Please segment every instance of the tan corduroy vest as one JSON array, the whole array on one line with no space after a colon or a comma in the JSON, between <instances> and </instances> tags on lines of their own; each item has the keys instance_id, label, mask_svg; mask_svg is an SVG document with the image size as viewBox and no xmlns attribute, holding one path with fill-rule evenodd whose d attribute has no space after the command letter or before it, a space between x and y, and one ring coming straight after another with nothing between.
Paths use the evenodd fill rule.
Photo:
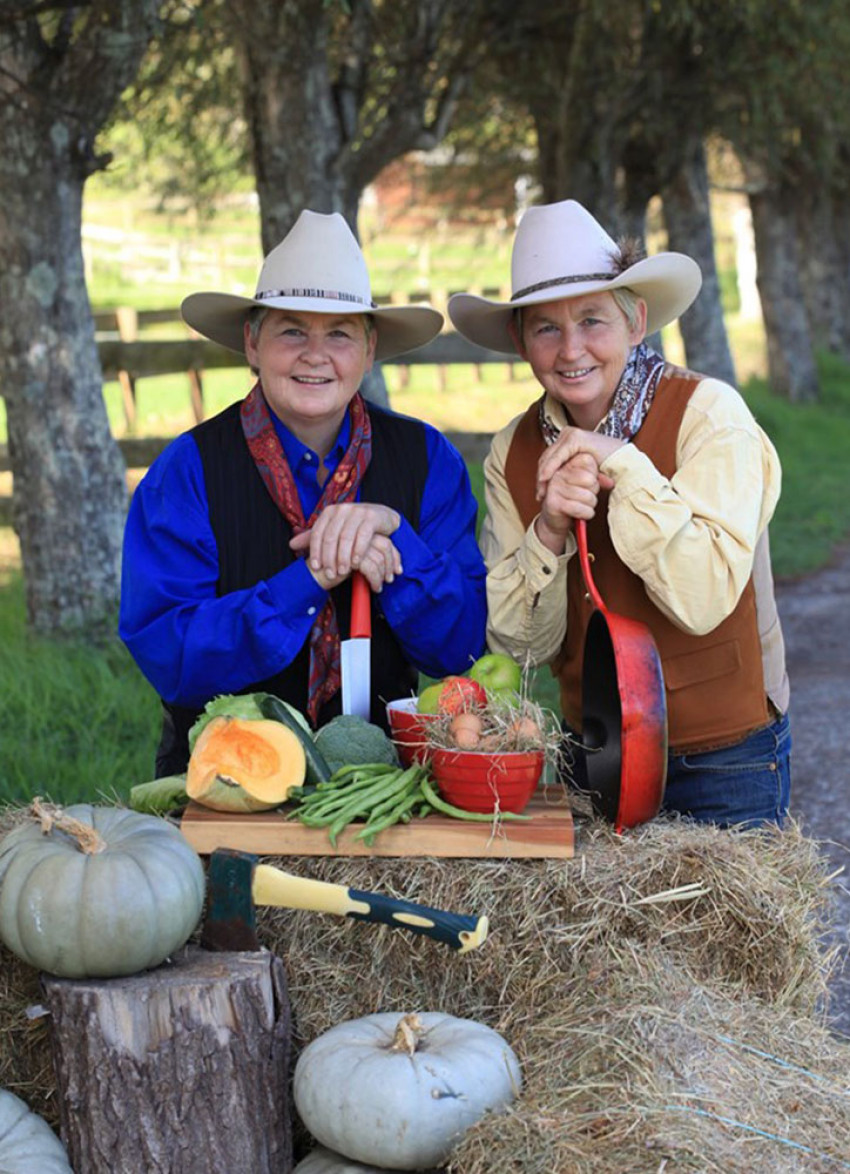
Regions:
<instances>
[{"instance_id":1,"label":"tan corduroy vest","mask_svg":"<svg viewBox=\"0 0 850 1174\"><path fill-rule=\"evenodd\" d=\"M753 582L751 577L734 612L709 634L700 637L681 631L652 604L640 579L623 565L614 549L607 524L608 493L601 493L596 516L587 524L588 546L594 557L593 578L609 611L646 623L654 636L662 662L667 699L670 748L678 753L732 744L769 721ZM646 418L633 442L667 479L674 475L676 444L684 411L700 377L669 365L665 369ZM573 729L581 730L581 671L586 628L592 609L576 558L570 563L567 591L567 634L551 670L559 680L563 714ZM540 510L534 494L534 471L545 446L538 422L537 402L529 408L515 430L506 460L505 478L524 525L528 526Z\"/></svg>"}]
</instances>

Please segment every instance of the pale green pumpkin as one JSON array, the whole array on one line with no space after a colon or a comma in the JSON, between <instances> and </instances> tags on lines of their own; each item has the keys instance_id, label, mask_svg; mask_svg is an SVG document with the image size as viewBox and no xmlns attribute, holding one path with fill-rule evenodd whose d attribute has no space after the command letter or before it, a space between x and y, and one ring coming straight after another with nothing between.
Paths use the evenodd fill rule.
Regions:
<instances>
[{"instance_id":1,"label":"pale green pumpkin","mask_svg":"<svg viewBox=\"0 0 850 1174\"><path fill-rule=\"evenodd\" d=\"M308 1044L297 1060L294 1077L294 1102L303 1123L320 1144L354 1162L391 1170L420 1170L442 1164L468 1128L489 1111L498 1111L513 1100L521 1086L520 1066L511 1048L499 1034L484 1024L435 1012L416 1014L380 1013L338 1024Z\"/></svg>"},{"instance_id":2,"label":"pale green pumpkin","mask_svg":"<svg viewBox=\"0 0 850 1174\"><path fill-rule=\"evenodd\" d=\"M346 1158L323 1147L317 1147L296 1166L291 1174L387 1174L387 1169L369 1165L364 1165ZM435 1171L425 1171L421 1174L439 1174Z\"/></svg>"},{"instance_id":3,"label":"pale green pumpkin","mask_svg":"<svg viewBox=\"0 0 850 1174\"><path fill-rule=\"evenodd\" d=\"M116 807L78 805L62 810L34 803L37 817L13 829L0 843L0 940L20 959L38 969L67 978L108 977L131 974L156 966L187 941L200 919L204 897L204 872L199 856L175 826L160 818Z\"/></svg>"},{"instance_id":4,"label":"pale green pumpkin","mask_svg":"<svg viewBox=\"0 0 850 1174\"><path fill-rule=\"evenodd\" d=\"M0 1174L73 1174L63 1146L46 1122L36 1114L18 1097L6 1090L0 1090Z\"/></svg>"}]
</instances>

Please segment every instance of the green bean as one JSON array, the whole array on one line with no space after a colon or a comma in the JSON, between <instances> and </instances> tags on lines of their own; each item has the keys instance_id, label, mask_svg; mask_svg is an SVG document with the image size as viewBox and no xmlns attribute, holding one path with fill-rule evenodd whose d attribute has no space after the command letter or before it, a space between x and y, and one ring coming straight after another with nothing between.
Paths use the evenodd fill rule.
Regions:
<instances>
[{"instance_id":1,"label":"green bean","mask_svg":"<svg viewBox=\"0 0 850 1174\"><path fill-rule=\"evenodd\" d=\"M351 799L350 803L339 809L331 823L330 834L331 843L336 847L336 837L346 826L360 816L368 815L379 798L383 801L392 797L397 803L399 795L405 788L406 784L403 776L390 784L389 790L382 787L366 794L359 794Z\"/></svg>"},{"instance_id":2,"label":"green bean","mask_svg":"<svg viewBox=\"0 0 850 1174\"><path fill-rule=\"evenodd\" d=\"M432 789L427 780L423 778L421 782L421 788L425 797L437 811L459 819L480 822L492 822L497 819L520 821L525 821L531 818L530 816L504 811L485 813L472 812L459 808L447 803Z\"/></svg>"},{"instance_id":3,"label":"green bean","mask_svg":"<svg viewBox=\"0 0 850 1174\"><path fill-rule=\"evenodd\" d=\"M379 796L366 793L355 796L349 796L341 802L316 808L302 808L304 822L311 821L317 821L321 824L327 824L335 822L337 818L349 811L362 811L367 814Z\"/></svg>"},{"instance_id":4,"label":"green bean","mask_svg":"<svg viewBox=\"0 0 850 1174\"><path fill-rule=\"evenodd\" d=\"M356 797L360 797L371 792L382 792L387 788L393 786L401 775L401 771L397 769L390 774L381 775L358 782L345 785L328 792L321 793L305 799L305 806L312 807L331 807L337 804L344 804Z\"/></svg>"},{"instance_id":5,"label":"green bean","mask_svg":"<svg viewBox=\"0 0 850 1174\"><path fill-rule=\"evenodd\" d=\"M369 823L354 837L362 840L371 847L377 834L398 822L419 799L417 794L407 794L400 802L395 804L391 809L384 813L383 817L373 823Z\"/></svg>"},{"instance_id":6,"label":"green bean","mask_svg":"<svg viewBox=\"0 0 850 1174\"><path fill-rule=\"evenodd\" d=\"M317 784L317 789L326 792L351 786L358 782L388 774L400 771L400 767L387 764L360 764L340 768L333 774L329 780Z\"/></svg>"}]
</instances>

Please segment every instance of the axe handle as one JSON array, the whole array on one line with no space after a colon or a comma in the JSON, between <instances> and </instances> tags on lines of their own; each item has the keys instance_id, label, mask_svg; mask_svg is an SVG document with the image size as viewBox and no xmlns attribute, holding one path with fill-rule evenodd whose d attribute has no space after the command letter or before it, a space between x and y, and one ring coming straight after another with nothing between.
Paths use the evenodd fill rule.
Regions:
<instances>
[{"instance_id":1,"label":"axe handle","mask_svg":"<svg viewBox=\"0 0 850 1174\"><path fill-rule=\"evenodd\" d=\"M324 912L403 928L431 937L465 953L483 944L488 932L487 916L473 917L429 908L425 906L340 885L297 876L268 865L258 864L254 871L252 892L255 904Z\"/></svg>"}]
</instances>

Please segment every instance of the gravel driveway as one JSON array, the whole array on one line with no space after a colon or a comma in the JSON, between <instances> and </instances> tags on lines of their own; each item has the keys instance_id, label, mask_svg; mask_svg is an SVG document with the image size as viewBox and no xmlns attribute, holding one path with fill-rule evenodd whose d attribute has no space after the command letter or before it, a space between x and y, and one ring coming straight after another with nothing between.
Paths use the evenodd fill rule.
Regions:
<instances>
[{"instance_id":1,"label":"gravel driveway","mask_svg":"<svg viewBox=\"0 0 850 1174\"><path fill-rule=\"evenodd\" d=\"M850 624L850 545L840 550L829 567L811 576L777 584L777 599L786 643L791 689L792 753L792 813L809 836L821 842L834 868L846 871L833 882L835 904L831 934L840 946L843 968L833 980L830 1011L834 1029L850 1037L850 767L847 747L850 736L850 654L847 635Z\"/></svg>"}]
</instances>

